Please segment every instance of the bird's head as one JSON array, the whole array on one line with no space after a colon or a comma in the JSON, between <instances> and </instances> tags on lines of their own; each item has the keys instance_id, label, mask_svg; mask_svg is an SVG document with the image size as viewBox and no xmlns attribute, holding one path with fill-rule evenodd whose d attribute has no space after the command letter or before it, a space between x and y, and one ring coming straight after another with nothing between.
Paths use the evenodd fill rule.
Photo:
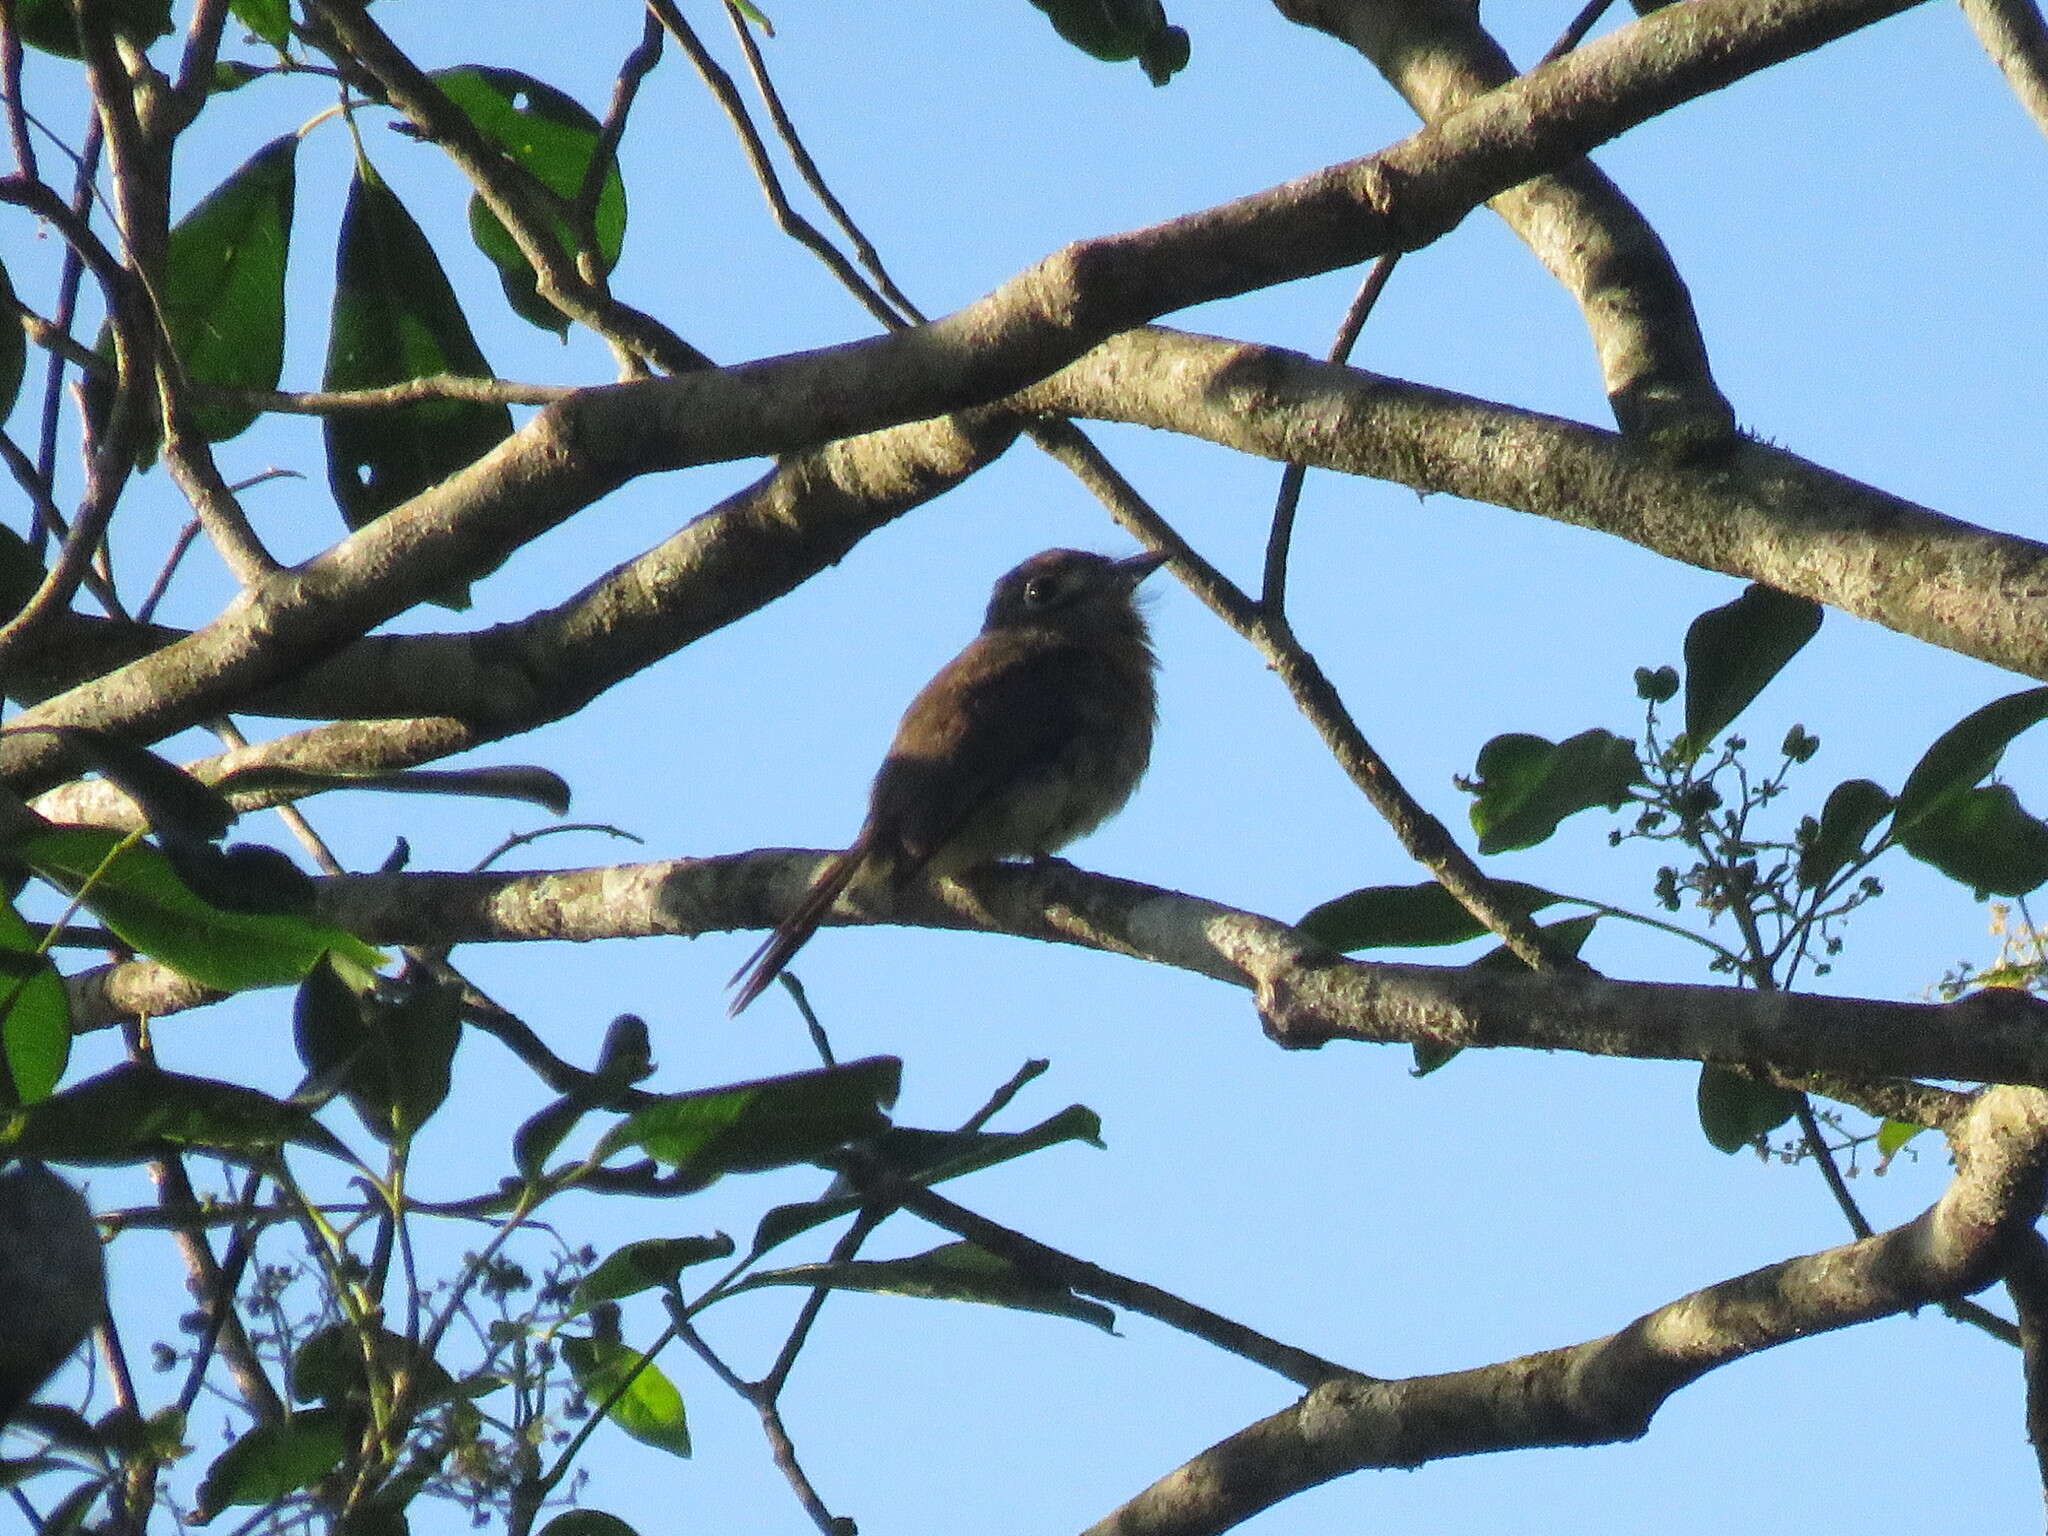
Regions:
<instances>
[{"instance_id":1,"label":"bird's head","mask_svg":"<svg viewBox=\"0 0 2048 1536\"><path fill-rule=\"evenodd\" d=\"M1054 549L1035 554L1000 579L993 590L984 628L996 629L1029 626L1084 631L1143 628L1133 599L1136 586L1166 561L1166 555L1148 552L1120 559L1082 550Z\"/></svg>"}]
</instances>

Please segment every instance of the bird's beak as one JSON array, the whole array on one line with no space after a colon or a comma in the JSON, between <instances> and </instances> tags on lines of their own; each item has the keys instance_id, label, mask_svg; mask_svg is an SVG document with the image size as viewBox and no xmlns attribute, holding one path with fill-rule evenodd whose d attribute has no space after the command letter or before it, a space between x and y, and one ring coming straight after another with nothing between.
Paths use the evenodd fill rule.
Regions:
<instances>
[{"instance_id":1,"label":"bird's beak","mask_svg":"<svg viewBox=\"0 0 2048 1536\"><path fill-rule=\"evenodd\" d=\"M1115 568L1123 580L1126 589L1133 589L1148 576L1166 563L1169 557L1166 553L1147 551L1115 562Z\"/></svg>"}]
</instances>

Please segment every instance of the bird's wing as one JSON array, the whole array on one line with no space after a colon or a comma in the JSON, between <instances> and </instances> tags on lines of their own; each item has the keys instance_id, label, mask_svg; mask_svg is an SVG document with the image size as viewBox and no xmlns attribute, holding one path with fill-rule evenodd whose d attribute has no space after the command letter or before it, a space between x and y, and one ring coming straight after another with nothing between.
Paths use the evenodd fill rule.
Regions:
<instances>
[{"instance_id":1,"label":"bird's wing","mask_svg":"<svg viewBox=\"0 0 2048 1536\"><path fill-rule=\"evenodd\" d=\"M1053 771L1101 711L1115 706L1115 697L1103 699L1101 684L1109 682L1102 659L1085 646L1012 643L1015 637L984 635L941 670L911 704L875 780L869 825L894 830L899 878L921 869L980 811L1009 790Z\"/></svg>"}]
</instances>

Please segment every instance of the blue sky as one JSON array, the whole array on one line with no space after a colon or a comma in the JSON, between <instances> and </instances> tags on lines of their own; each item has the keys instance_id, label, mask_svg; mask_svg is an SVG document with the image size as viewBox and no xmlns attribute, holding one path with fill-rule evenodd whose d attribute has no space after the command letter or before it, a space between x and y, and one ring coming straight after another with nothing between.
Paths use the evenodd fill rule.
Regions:
<instances>
[{"instance_id":1,"label":"blue sky","mask_svg":"<svg viewBox=\"0 0 2048 1536\"><path fill-rule=\"evenodd\" d=\"M842 1056L904 1054L907 1123L957 1123L1028 1056L1054 1063L1012 1114L1019 1126L1077 1100L1103 1114L1108 1152L1069 1147L953 1187L954 1198L1056 1244L1378 1375L1450 1370L1605 1333L1684 1291L1847 1236L1814 1171L1715 1153L1697 1133L1690 1069L1559 1055L1473 1053L1420 1082L1400 1049L1273 1050L1242 993L1119 959L970 935L843 929L819 937L798 966ZM1952 7L1929 6L1647 125L1596 156L1659 228L1693 290L1719 377L1747 429L1828 466L1971 521L2042 538L2038 355L2048 327L2048 154ZM932 313L966 302L1066 240L1168 218L1376 148L1409 131L1408 111L1355 55L1262 7L1182 0L1194 61L1167 89L1069 50L1024 0L964 7L915 0L889 8L776 4L768 60L815 153L906 289ZM902 704L973 631L993 578L1044 546L1129 547L1075 484L1027 447L873 539L807 588L629 682L570 722L479 756L547 762L573 781L577 817L629 827L656 857L845 842ZM1677 1398L1636 1446L1491 1458L1342 1480L1247 1527L1291 1534L1383 1529L1717 1532L1770 1509L1855 1527L1944 1493L1940 1529L2016 1529L2039 1513L2015 1353L1930 1312L1799 1345L1718 1373ZM1494 733L1633 727L1632 667L1677 661L1687 622L1740 585L1598 536L1386 484L1313 475L1296 544L1296 623L1391 764L1442 819L1462 829L1466 799L1450 783ZM1132 1317L1116 1339L1045 1318L856 1296L833 1302L790 1391L791 1428L828 1502L870 1531L1024 1532L1082 1527L1194 1452L1293 1397L1287 1383ZM1245 647L1180 590L1154 578L1163 721L1150 778L1124 816L1070 854L1086 865L1289 918L1351 886L1420 879ZM673 55L648 83L624 154L632 216L616 289L725 362L866 335L868 319L767 222L730 137ZM1593 357L1573 306L1484 211L1401 266L1357 354L1379 371L1607 426ZM720 989L753 935L457 957L565 1052L584 1060L615 1011L647 1016L669 1089L805 1066L803 1030L778 995L729 1023ZM2025 681L1837 614L1742 722L1763 743L1800 721L1824 743L1788 798L1792 819L1854 775L1894 786L1942 727ZM653 1530L809 1531L769 1464L750 1412L678 1357L699 1448L692 1463L600 1436L589 1501ZM522 67L598 107L639 28L631 9L499 0L483 30L473 9L388 0L374 14L425 63ZM517 618L643 548L760 471L735 464L635 482L529 549L480 588L471 624ZM1159 433L1103 428L1097 439L1190 540L1243 580L1256 571L1277 468ZM511 317L461 228L459 186L432 151L371 127L370 154L432 233L499 374L560 383L610 376L595 343L561 345ZM1843 993L1914 998L1960 958L1989 956L1985 909L1931 872L1895 864L1826 986ZM509 1130L542 1096L489 1040L473 1039L458 1062L461 1114L427 1136L414 1187L457 1194L495 1178ZM531 818L492 803L444 808L336 798L311 812L353 867L373 867L403 829L420 868L462 868ZM347 142L330 123L303 150L288 387L317 381ZM286 421L221 449L230 479L282 464L310 476L251 494L257 526L295 557L336 537L313 425ZM282 997L162 1023L167 1062L291 1083ZM571 1202L558 1219L594 1243L750 1224L807 1182L737 1179L666 1210ZM265 83L230 100L180 164L181 208L257 147L326 104L316 81ZM1174 324L1321 352L1357 277L1343 274L1170 318ZM1653 857L1607 850L1600 816L1493 871L1646 908ZM1615 976L1705 981L1695 950L1603 924L1587 956ZM1879 1225L1907 1217L1939 1193L1947 1159L1933 1148L1853 1187ZM710 1331L758 1370L792 1301L744 1299ZM1488 16L1518 60L1534 59L1576 7L1512 6ZM127 557L140 569L180 516L161 471L139 493ZM222 600L219 573L195 563L165 616L197 623ZM613 841L554 839L534 852L567 864L644 856ZM2007 774L2038 811L2041 747L2022 741ZM114 1261L131 1297L166 1255L143 1247ZM38 259L19 220L0 229L11 268ZM905 1224L876 1251L911 1252L943 1239Z\"/></svg>"}]
</instances>

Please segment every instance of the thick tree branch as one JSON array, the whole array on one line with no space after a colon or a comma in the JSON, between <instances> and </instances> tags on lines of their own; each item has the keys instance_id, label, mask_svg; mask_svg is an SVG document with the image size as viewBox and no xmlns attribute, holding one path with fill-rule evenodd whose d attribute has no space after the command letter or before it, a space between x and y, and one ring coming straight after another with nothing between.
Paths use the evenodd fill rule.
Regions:
<instances>
[{"instance_id":1,"label":"thick tree branch","mask_svg":"<svg viewBox=\"0 0 2048 1536\"><path fill-rule=\"evenodd\" d=\"M1176 1470L1095 1526L1087 1536L1213 1536L1308 1488L1355 1471L1414 1467L1435 1459L1520 1448L1596 1444L1640 1438L1663 1401L1709 1371L1765 1349L1970 1293L1997 1278L2017 1246L2032 1239L2048 1175L2048 1093L2007 1087L1987 1094L1952 1136L1960 1172L1941 1200L1914 1221L1876 1236L1751 1272L1676 1300L1607 1337L1470 1370L1397 1381L1337 1380L1314 1389L1299 1403L1230 1437Z\"/></svg>"},{"instance_id":2,"label":"thick tree branch","mask_svg":"<svg viewBox=\"0 0 2048 1536\"><path fill-rule=\"evenodd\" d=\"M1908 7L1912 0L1692 0L1521 78L1384 152L1166 225L1071 246L955 314L903 333L734 368L598 388L550 407L480 460L303 565L252 585L224 615L186 640L24 713L20 724L88 724L149 740L237 707L243 697L462 579L490 571L512 551L635 475L720 459L783 452L997 399L1065 364L1108 337L1176 308L1339 267L1433 238L1475 204L1666 109ZM37 788L58 768L49 736L36 734L0 741L0 777Z\"/></svg>"},{"instance_id":3,"label":"thick tree branch","mask_svg":"<svg viewBox=\"0 0 2048 1536\"><path fill-rule=\"evenodd\" d=\"M1831 1074L1854 1081L1921 1078L2048 1085L2048 1006L2016 990L1992 989L1941 1005L1741 991L1733 988L1346 960L1281 922L1195 897L1050 863L988 866L960 879L836 909L832 923L897 923L1013 935L1131 955L1253 991L1265 1031L1284 1048L1312 1048L1336 1041L1562 1050L1626 1058L1707 1061L1768 1068L1781 1075ZM321 915L377 943L436 947L475 942L572 942L769 927L797 902L827 855L802 849L547 872L365 874L318 880ZM1945 1121L1938 1094L1920 1089L1925 1120ZM80 1029L106 1021L82 998Z\"/></svg>"},{"instance_id":4,"label":"thick tree branch","mask_svg":"<svg viewBox=\"0 0 2048 1536\"><path fill-rule=\"evenodd\" d=\"M2048 133L2048 26L2034 0L1962 0L1962 9L1983 47L2003 74L2023 110L2044 133Z\"/></svg>"},{"instance_id":5,"label":"thick tree branch","mask_svg":"<svg viewBox=\"0 0 2048 1536\"><path fill-rule=\"evenodd\" d=\"M1614 183L1588 160L1577 160L1499 194L1488 203L1582 307L1617 423L1629 434L1653 434L1662 450L1681 457L1721 445L1735 430L1734 411L1715 384L1690 294L1657 233ZM1364 53L1424 121L1437 121L1517 77L1512 61L1483 27L1470 0L1275 0L1289 19L1327 32Z\"/></svg>"},{"instance_id":6,"label":"thick tree branch","mask_svg":"<svg viewBox=\"0 0 2048 1536\"><path fill-rule=\"evenodd\" d=\"M1147 327L1118 337L1017 399L1021 406L1173 430L1266 457L1394 481L1422 492L1447 492L1625 538L1661 555L1798 593L1930 643L2048 680L2048 546L1952 519L1752 440L1710 466L1678 466L1601 429L1329 364L1290 351Z\"/></svg>"}]
</instances>

